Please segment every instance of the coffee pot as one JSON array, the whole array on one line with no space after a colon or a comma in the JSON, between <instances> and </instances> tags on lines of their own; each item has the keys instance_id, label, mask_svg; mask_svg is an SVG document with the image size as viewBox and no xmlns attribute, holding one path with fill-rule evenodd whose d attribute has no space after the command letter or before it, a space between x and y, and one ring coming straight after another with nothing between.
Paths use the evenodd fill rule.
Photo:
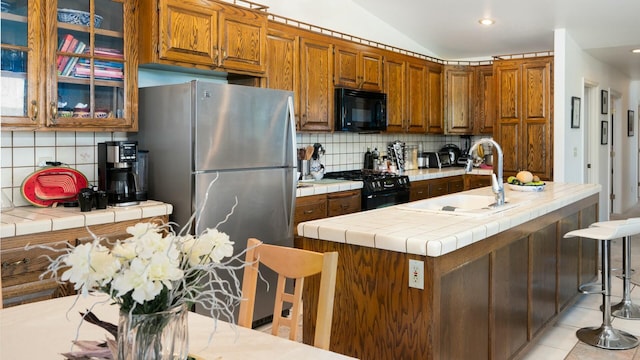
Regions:
<instances>
[{"instance_id":1,"label":"coffee pot","mask_svg":"<svg viewBox=\"0 0 640 360\"><path fill-rule=\"evenodd\" d=\"M116 206L128 206L138 204L136 193L137 191L134 166L137 161L137 141L109 141L111 142L98 143L98 175L99 179L98 188L107 192L108 204Z\"/></svg>"}]
</instances>

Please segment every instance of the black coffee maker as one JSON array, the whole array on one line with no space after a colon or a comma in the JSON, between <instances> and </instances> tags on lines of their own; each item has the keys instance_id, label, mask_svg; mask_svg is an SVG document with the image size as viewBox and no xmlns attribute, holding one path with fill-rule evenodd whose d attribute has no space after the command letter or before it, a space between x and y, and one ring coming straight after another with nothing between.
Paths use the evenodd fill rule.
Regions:
<instances>
[{"instance_id":1,"label":"black coffee maker","mask_svg":"<svg viewBox=\"0 0 640 360\"><path fill-rule=\"evenodd\" d=\"M107 192L108 200L109 205L120 206L128 206L138 204L136 193L136 186L134 165L137 161L137 141L109 141L111 142L98 143L98 188Z\"/></svg>"}]
</instances>

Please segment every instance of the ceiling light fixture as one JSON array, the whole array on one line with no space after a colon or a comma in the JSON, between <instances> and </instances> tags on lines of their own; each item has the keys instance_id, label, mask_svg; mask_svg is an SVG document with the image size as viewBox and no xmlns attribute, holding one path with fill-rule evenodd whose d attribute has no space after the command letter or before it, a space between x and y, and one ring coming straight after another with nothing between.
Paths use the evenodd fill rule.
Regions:
<instances>
[{"instance_id":1,"label":"ceiling light fixture","mask_svg":"<svg viewBox=\"0 0 640 360\"><path fill-rule=\"evenodd\" d=\"M631 50L632 53L636 54L640 54L640 48L636 49Z\"/></svg>"},{"instance_id":2,"label":"ceiling light fixture","mask_svg":"<svg viewBox=\"0 0 640 360\"><path fill-rule=\"evenodd\" d=\"M481 24L487 26L493 25L495 22L494 20L487 18L482 18L484 19L480 19L479 22Z\"/></svg>"}]
</instances>

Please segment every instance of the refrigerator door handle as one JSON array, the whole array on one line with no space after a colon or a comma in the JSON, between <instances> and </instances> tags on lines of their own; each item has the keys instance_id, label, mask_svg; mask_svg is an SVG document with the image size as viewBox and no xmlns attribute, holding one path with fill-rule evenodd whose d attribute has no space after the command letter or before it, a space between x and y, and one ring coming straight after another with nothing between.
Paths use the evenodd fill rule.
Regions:
<instances>
[{"instance_id":1,"label":"refrigerator door handle","mask_svg":"<svg viewBox=\"0 0 640 360\"><path fill-rule=\"evenodd\" d=\"M297 158L296 156L297 152L296 133L295 118L293 96L288 96L287 102L288 100L289 124L289 135L291 139L290 143L292 148L290 154L290 164L292 164L292 191L290 211L289 215L289 233L293 235L293 225L294 221L293 219L295 211L296 192L297 188Z\"/></svg>"}]
</instances>

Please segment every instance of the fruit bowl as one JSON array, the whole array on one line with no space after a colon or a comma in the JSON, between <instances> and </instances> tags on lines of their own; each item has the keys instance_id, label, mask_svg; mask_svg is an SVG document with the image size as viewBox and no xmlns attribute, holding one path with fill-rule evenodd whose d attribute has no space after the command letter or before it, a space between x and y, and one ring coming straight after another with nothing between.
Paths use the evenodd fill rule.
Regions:
<instances>
[{"instance_id":1,"label":"fruit bowl","mask_svg":"<svg viewBox=\"0 0 640 360\"><path fill-rule=\"evenodd\" d=\"M514 191L529 192L540 192L544 190L546 184L536 185L520 185L506 183L507 187Z\"/></svg>"}]
</instances>

